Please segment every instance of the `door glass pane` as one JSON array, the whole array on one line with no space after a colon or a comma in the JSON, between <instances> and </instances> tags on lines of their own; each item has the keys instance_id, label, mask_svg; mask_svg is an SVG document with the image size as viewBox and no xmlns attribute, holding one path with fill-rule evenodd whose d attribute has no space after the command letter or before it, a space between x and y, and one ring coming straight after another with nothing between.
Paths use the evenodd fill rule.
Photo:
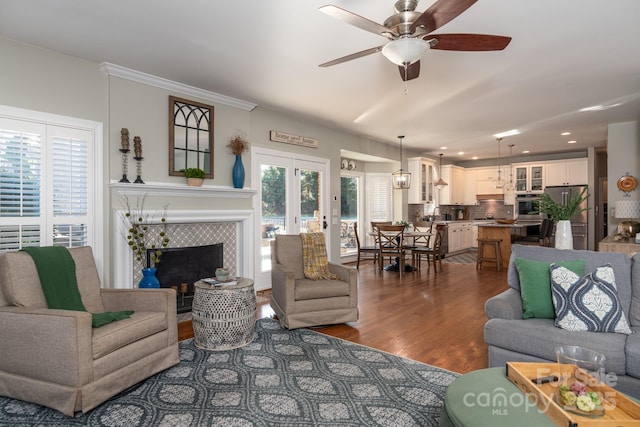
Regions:
<instances>
[{"instance_id":1,"label":"door glass pane","mask_svg":"<svg viewBox=\"0 0 640 427\"><path fill-rule=\"evenodd\" d=\"M357 254L357 244L356 244L353 224L358 222L358 198L359 178L355 177L347 177L343 176L341 179L341 255Z\"/></svg>"},{"instance_id":2,"label":"door glass pane","mask_svg":"<svg viewBox=\"0 0 640 427\"><path fill-rule=\"evenodd\" d=\"M323 219L322 209L320 205L321 195L321 176L320 172L312 170L306 170L300 169L300 219L301 217L300 228L300 232L321 232L323 229L322 225Z\"/></svg>"},{"instance_id":3,"label":"door glass pane","mask_svg":"<svg viewBox=\"0 0 640 427\"><path fill-rule=\"evenodd\" d=\"M267 165L261 165L262 208L262 236L261 261L262 271L270 271L271 267L270 256L270 241L274 239L276 234L286 234L286 168Z\"/></svg>"}]
</instances>

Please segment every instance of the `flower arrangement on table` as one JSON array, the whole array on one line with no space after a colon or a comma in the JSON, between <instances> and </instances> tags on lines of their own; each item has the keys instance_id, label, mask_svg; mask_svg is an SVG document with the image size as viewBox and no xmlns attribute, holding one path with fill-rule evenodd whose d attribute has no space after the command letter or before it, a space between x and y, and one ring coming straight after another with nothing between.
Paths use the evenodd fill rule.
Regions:
<instances>
[{"instance_id":1,"label":"flower arrangement on table","mask_svg":"<svg viewBox=\"0 0 640 427\"><path fill-rule=\"evenodd\" d=\"M168 246L170 239L167 232L166 213L168 205L165 205L162 210L153 212L144 211L146 195L136 199L135 205L132 205L127 197L123 197L123 202L125 209L122 218L127 226L127 243L133 252L137 262L141 262L146 261L147 248L156 250L150 254L150 264L153 268L160 263L162 254L161 248L165 248ZM159 216L160 227L157 234L151 234L149 226L156 222Z\"/></svg>"},{"instance_id":2,"label":"flower arrangement on table","mask_svg":"<svg viewBox=\"0 0 640 427\"><path fill-rule=\"evenodd\" d=\"M401 221L396 222L396 225L403 225L407 230L409 227L409 223L406 221L403 220Z\"/></svg>"}]
</instances>

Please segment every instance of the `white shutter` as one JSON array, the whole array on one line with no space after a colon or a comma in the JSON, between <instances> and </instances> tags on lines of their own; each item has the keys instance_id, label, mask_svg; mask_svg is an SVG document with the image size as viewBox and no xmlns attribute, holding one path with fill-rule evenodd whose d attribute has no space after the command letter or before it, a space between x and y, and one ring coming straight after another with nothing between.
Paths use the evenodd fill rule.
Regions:
<instances>
[{"instance_id":1,"label":"white shutter","mask_svg":"<svg viewBox=\"0 0 640 427\"><path fill-rule=\"evenodd\" d=\"M369 221L388 221L392 219L392 194L391 179L390 175L377 175L367 174L366 182L367 182L367 197L369 206L367 214Z\"/></svg>"},{"instance_id":2,"label":"white shutter","mask_svg":"<svg viewBox=\"0 0 640 427\"><path fill-rule=\"evenodd\" d=\"M18 249L24 246L39 246L41 241L41 223L40 219L42 203L41 183L42 169L42 139L46 129L43 125L8 119L0 118L0 251L5 250Z\"/></svg>"},{"instance_id":3,"label":"white shutter","mask_svg":"<svg viewBox=\"0 0 640 427\"><path fill-rule=\"evenodd\" d=\"M93 189L94 178L90 173L93 163L94 147L93 136L90 131L44 124L26 120L17 120L0 117L0 251L19 249L26 246L60 245L69 247L91 245L89 224L93 224Z\"/></svg>"}]
</instances>

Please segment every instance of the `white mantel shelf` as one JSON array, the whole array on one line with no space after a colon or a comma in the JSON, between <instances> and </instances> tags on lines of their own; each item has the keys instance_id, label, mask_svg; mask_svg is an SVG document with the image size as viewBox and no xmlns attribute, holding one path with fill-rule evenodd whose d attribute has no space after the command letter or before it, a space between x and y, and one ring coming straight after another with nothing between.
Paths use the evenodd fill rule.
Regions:
<instances>
[{"instance_id":1,"label":"white mantel shelf","mask_svg":"<svg viewBox=\"0 0 640 427\"><path fill-rule=\"evenodd\" d=\"M123 183L116 181L112 181L109 185L110 189L117 192L121 195L132 196L145 194L151 196L201 197L222 198L249 198L256 194L256 190L245 188L240 189L231 187L215 186L190 187L185 184L151 183L140 184L132 183Z\"/></svg>"}]
</instances>

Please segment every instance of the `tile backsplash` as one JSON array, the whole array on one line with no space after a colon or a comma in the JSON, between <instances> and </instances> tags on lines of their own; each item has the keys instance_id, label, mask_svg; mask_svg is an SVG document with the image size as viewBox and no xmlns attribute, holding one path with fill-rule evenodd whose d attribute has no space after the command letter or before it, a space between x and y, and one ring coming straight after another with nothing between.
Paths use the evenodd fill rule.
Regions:
<instances>
[{"instance_id":1,"label":"tile backsplash","mask_svg":"<svg viewBox=\"0 0 640 427\"><path fill-rule=\"evenodd\" d=\"M463 206L453 205L444 205L440 206L440 219L444 219L446 213L450 215L452 219L457 219L456 214L459 209L464 209L465 219L484 218L491 216L495 218L514 218L514 205L504 205L503 201L491 200L482 200L476 205ZM409 221L414 221L418 219L420 215L424 215L424 205L420 204L409 204L408 211L408 217Z\"/></svg>"}]
</instances>

